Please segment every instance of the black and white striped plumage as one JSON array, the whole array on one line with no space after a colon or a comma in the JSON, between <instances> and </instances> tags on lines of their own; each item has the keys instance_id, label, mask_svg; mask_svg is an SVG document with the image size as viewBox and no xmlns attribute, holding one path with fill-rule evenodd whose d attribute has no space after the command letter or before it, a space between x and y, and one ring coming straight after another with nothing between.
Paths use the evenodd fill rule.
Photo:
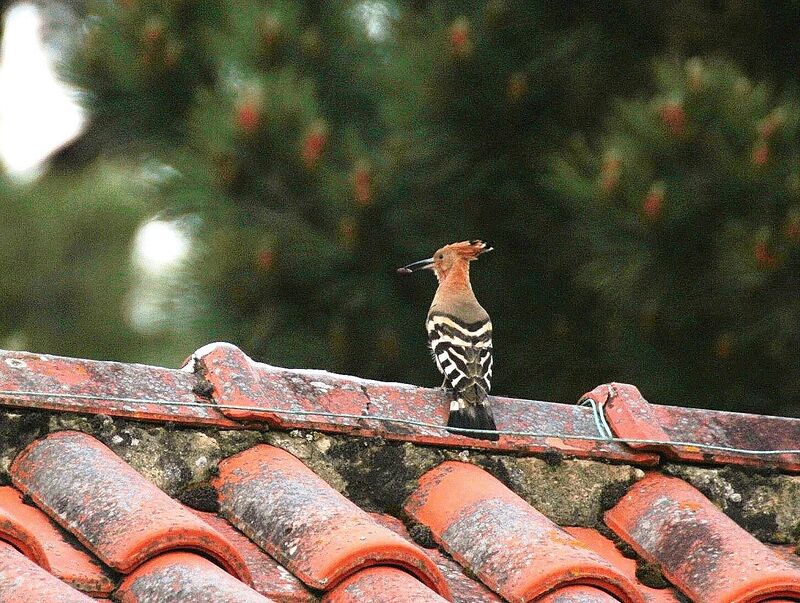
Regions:
<instances>
[{"instance_id":1,"label":"black and white striped plumage","mask_svg":"<svg viewBox=\"0 0 800 603\"><path fill-rule=\"evenodd\" d=\"M499 439L488 396L492 374L492 326L488 314L475 297L469 278L469 263L493 248L479 238L450 244L437 250L432 257L414 262L398 269L399 274L410 274L416 271L430 269L434 271L439 284L429 310L426 325L429 342L437 367L444 377L443 387L449 388L453 396L447 426L467 430L455 432L471 437L492 440Z\"/></svg>"},{"instance_id":2,"label":"black and white striped plumage","mask_svg":"<svg viewBox=\"0 0 800 603\"><path fill-rule=\"evenodd\" d=\"M487 314L478 306L484 315L472 322L467 322L454 315L431 309L426 322L429 342L437 367L444 377L444 386L454 394L447 426L471 429L496 430L488 397L491 385L493 359L492 352L492 324ZM494 440L498 439L497 434L487 434L473 433L472 437Z\"/></svg>"}]
</instances>

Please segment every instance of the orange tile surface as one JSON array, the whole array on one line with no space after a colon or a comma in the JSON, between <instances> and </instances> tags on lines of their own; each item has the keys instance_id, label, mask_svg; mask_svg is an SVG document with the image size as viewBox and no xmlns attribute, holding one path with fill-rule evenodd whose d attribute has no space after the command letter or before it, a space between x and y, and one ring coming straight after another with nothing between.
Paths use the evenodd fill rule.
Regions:
<instances>
[{"instance_id":1,"label":"orange tile surface","mask_svg":"<svg viewBox=\"0 0 800 603\"><path fill-rule=\"evenodd\" d=\"M40 510L29 504L25 504L21 493L12 487L0 487L0 540L10 543L41 567L75 588L94 596L109 594L114 589L114 577L112 572L87 552L77 543L68 542L65 532Z\"/></svg>"},{"instance_id":2,"label":"orange tile surface","mask_svg":"<svg viewBox=\"0 0 800 603\"><path fill-rule=\"evenodd\" d=\"M107 565L125 574L143 562L167 550L188 549L200 551L216 560L227 570L247 583L253 582L246 565L235 548L208 525L168 496L138 473L101 442L86 434L72 431L55 433L34 442L16 457L10 470L15 485L61 525L69 530L90 550Z\"/></svg>"},{"instance_id":3,"label":"orange tile surface","mask_svg":"<svg viewBox=\"0 0 800 603\"><path fill-rule=\"evenodd\" d=\"M139 567L123 581L115 595L115 599L121 603L148 603L156 601L162 603L279 603L260 594L232 576L207 559L191 552L177 551L162 554L146 562Z\"/></svg>"},{"instance_id":4,"label":"orange tile surface","mask_svg":"<svg viewBox=\"0 0 800 603\"><path fill-rule=\"evenodd\" d=\"M462 603L501 603L501 599L481 583L467 576L464 569L450 557L444 554L437 548L423 548L422 550L431 558L443 574L453 596L453 600ZM412 540L403 522L395 517L381 513L369 513L376 521L408 540Z\"/></svg>"},{"instance_id":5,"label":"orange tile surface","mask_svg":"<svg viewBox=\"0 0 800 603\"><path fill-rule=\"evenodd\" d=\"M312 603L317 600L316 596L304 586L302 582L243 534L237 530L225 519L213 513L191 510L199 517L220 533L240 553L246 564L253 580L253 588L262 595L284 603Z\"/></svg>"},{"instance_id":6,"label":"orange tile surface","mask_svg":"<svg viewBox=\"0 0 800 603\"><path fill-rule=\"evenodd\" d=\"M72 588L49 573L31 561L8 543L0 542L0 603L92 603L93 599Z\"/></svg>"},{"instance_id":7,"label":"orange tile surface","mask_svg":"<svg viewBox=\"0 0 800 603\"><path fill-rule=\"evenodd\" d=\"M625 574L632 580L636 582L647 603L680 603L679 599L671 589L654 589L641 584L636 576L637 564L635 560L624 556L611 540L607 538L595 529L582 527L564 527L563 529L608 561Z\"/></svg>"},{"instance_id":8,"label":"orange tile surface","mask_svg":"<svg viewBox=\"0 0 800 603\"><path fill-rule=\"evenodd\" d=\"M258 445L221 463L216 485L220 495L221 512L235 525L310 587L327 591L352 573L371 565L390 565L404 568L436 592L449 599L449 589L439 569L422 550L376 522L372 517L333 489L295 457L281 449L265 445Z\"/></svg>"},{"instance_id":9,"label":"orange tile surface","mask_svg":"<svg viewBox=\"0 0 800 603\"><path fill-rule=\"evenodd\" d=\"M469 568L486 584L510 601L531 601L557 588L576 584L597 587L625 602L643 603L644 599L634 582L618 569L560 528L482 469L466 463L447 461L425 474L420 480L420 485L406 503L405 510L412 518L430 528L434 536L451 555Z\"/></svg>"},{"instance_id":10,"label":"orange tile surface","mask_svg":"<svg viewBox=\"0 0 800 603\"><path fill-rule=\"evenodd\" d=\"M322 598L322 603L444 603L448 601L422 584L419 580L402 570L391 567L379 566L364 569L350 576L340 583Z\"/></svg>"},{"instance_id":11,"label":"orange tile surface","mask_svg":"<svg viewBox=\"0 0 800 603\"><path fill-rule=\"evenodd\" d=\"M588 586L567 586L551 592L538 599L536 603L618 603L619 600L604 591Z\"/></svg>"},{"instance_id":12,"label":"orange tile surface","mask_svg":"<svg viewBox=\"0 0 800 603\"><path fill-rule=\"evenodd\" d=\"M800 570L753 537L723 513L691 485L679 479L652 473L632 487L616 506L605 514L605 522L644 558L659 565L667 578L693 600L705 603L754 603L774 598L800 598Z\"/></svg>"}]
</instances>

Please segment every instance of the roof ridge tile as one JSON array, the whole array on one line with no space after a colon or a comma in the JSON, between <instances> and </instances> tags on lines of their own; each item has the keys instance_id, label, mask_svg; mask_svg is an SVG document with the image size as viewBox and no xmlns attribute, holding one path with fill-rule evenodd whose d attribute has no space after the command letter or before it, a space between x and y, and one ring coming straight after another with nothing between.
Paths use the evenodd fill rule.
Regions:
<instances>
[{"instance_id":1,"label":"roof ridge tile","mask_svg":"<svg viewBox=\"0 0 800 603\"><path fill-rule=\"evenodd\" d=\"M72 358L25 352L0 350L0 392L17 392L16 394L0 393L0 403L23 408L46 409L56 411L101 414L154 421L184 423L236 428L238 423L227 418L218 410L212 407L195 406L191 404L207 401L195 393L199 377L181 370L138 364ZM166 405L165 401L180 402L176 405Z\"/></svg>"},{"instance_id":2,"label":"roof ridge tile","mask_svg":"<svg viewBox=\"0 0 800 603\"><path fill-rule=\"evenodd\" d=\"M800 420L795 418L755 415L743 413L654 404L649 403L635 386L623 383L607 383L599 386L582 396L580 400L592 400L602 409L615 437L636 440L651 440L651 442L629 442L628 446L635 450L656 452L668 458L692 462L772 467L791 472L800 472L800 454L756 454L744 452L750 450L796 450L800 441ZM703 448L693 444L706 444L727 449Z\"/></svg>"},{"instance_id":3,"label":"roof ridge tile","mask_svg":"<svg viewBox=\"0 0 800 603\"><path fill-rule=\"evenodd\" d=\"M635 451L619 443L586 438L599 438L591 409L574 405L493 396L493 408L500 427L519 432L533 432L547 434L539 436L503 435L498 443L449 433L446 428L449 402L442 390L397 383L386 383L314 370L285 369L255 362L236 346L222 343L205 346L195 353L189 366L197 368L213 388L213 398L228 418L240 421L264 422L277 429L313 429L325 432L344 433L369 437L377 436L445 447L473 448L520 452L545 452L554 450L577 457L598 457L650 465L658 463L658 456L652 453ZM328 417L325 413L351 415L347 417Z\"/></svg>"},{"instance_id":4,"label":"roof ridge tile","mask_svg":"<svg viewBox=\"0 0 800 603\"><path fill-rule=\"evenodd\" d=\"M198 349L181 370L136 364L70 358L0 349L0 404L14 407L107 415L133 419L245 430L256 423L287 430L298 428L368 437L378 437L435 446L532 453L556 452L581 458L600 458L644 465L657 465L661 456L691 462L771 467L800 474L800 456L795 445L800 439L800 419L649 404L634 386L620 383L603 384L581 397L607 409L599 420L591 407L493 396L499 427L513 428L496 443L457 435L444 429L448 404L441 390L396 383L385 383L315 370L285 369L254 362L235 345L215 342ZM616 438L655 441L622 443L606 438L604 422L608 423ZM784 453L757 454L748 451L778 450ZM351 416L324 416L329 412Z\"/></svg>"}]
</instances>

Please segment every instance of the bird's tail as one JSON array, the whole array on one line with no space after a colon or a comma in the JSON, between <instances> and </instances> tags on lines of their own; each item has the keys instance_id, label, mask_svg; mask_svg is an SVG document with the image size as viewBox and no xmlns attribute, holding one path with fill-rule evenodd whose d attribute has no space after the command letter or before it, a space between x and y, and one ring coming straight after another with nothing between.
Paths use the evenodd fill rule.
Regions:
<instances>
[{"instance_id":1,"label":"bird's tail","mask_svg":"<svg viewBox=\"0 0 800 603\"><path fill-rule=\"evenodd\" d=\"M457 393L451 404L447 426L465 429L475 429L491 431L497 430L489 400L485 391L477 385L473 385L461 392ZM460 432L454 432L469 437L494 441L498 441L499 435L495 433Z\"/></svg>"}]
</instances>

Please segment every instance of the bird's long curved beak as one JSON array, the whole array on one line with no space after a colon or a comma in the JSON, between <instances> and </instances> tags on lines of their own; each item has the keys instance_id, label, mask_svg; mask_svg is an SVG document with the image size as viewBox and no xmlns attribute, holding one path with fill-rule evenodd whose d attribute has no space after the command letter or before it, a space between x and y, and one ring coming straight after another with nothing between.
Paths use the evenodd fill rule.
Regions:
<instances>
[{"instance_id":1,"label":"bird's long curved beak","mask_svg":"<svg viewBox=\"0 0 800 603\"><path fill-rule=\"evenodd\" d=\"M417 261L397 269L397 272L401 274L409 274L415 271L426 269L431 269L433 266L433 258L428 258L423 260Z\"/></svg>"}]
</instances>

